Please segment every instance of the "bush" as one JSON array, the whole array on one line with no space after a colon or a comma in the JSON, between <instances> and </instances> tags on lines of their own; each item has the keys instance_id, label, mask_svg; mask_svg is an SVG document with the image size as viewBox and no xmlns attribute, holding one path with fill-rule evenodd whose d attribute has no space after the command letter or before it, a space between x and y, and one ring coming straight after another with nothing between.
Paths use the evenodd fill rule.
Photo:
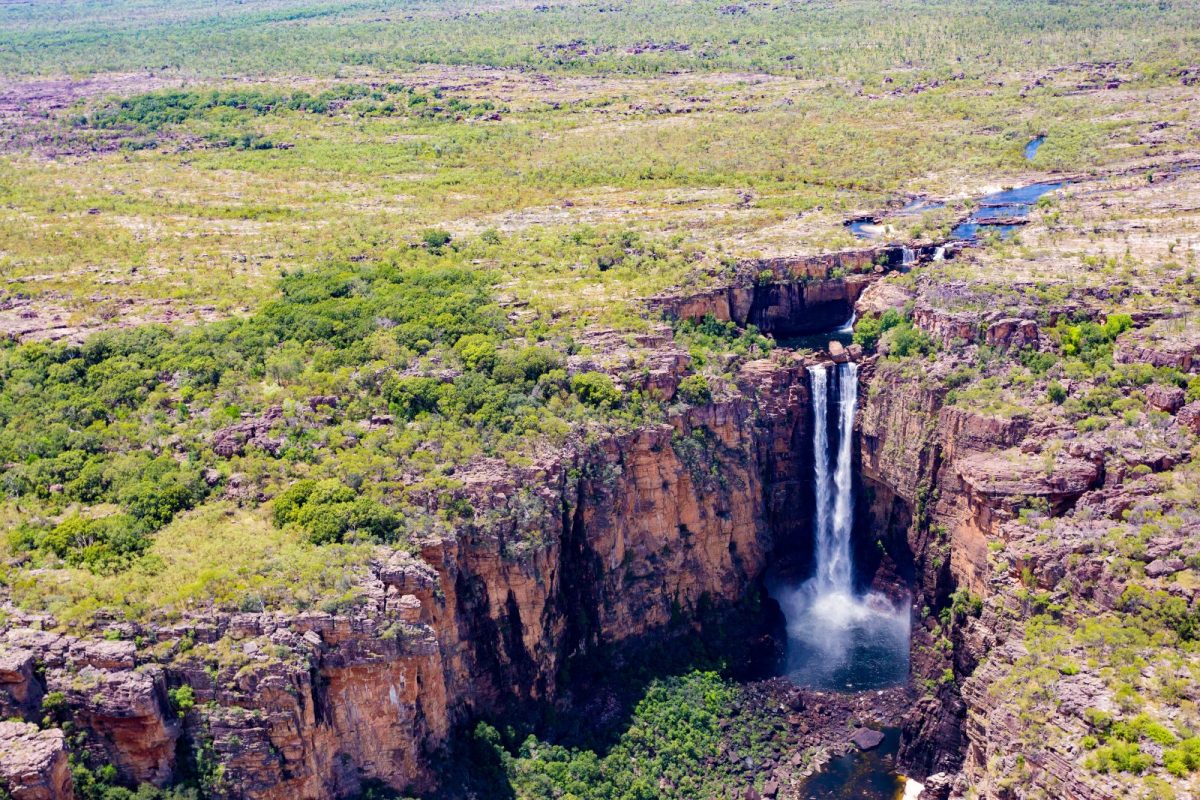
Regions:
<instances>
[{"instance_id":1,"label":"bush","mask_svg":"<svg viewBox=\"0 0 1200 800\"><path fill-rule=\"evenodd\" d=\"M902 324L906 321L904 316L896 309L887 309L881 316L865 316L855 323L853 337L853 342L860 345L866 350L871 351L875 350L882 334Z\"/></svg>"},{"instance_id":2,"label":"bush","mask_svg":"<svg viewBox=\"0 0 1200 800\"><path fill-rule=\"evenodd\" d=\"M452 236L449 232L442 229L428 229L422 233L422 242L424 247L433 252L440 252L452 240Z\"/></svg>"},{"instance_id":3,"label":"bush","mask_svg":"<svg viewBox=\"0 0 1200 800\"><path fill-rule=\"evenodd\" d=\"M94 572L103 572L123 567L146 550L150 544L147 525L129 516L119 514L93 519L73 515L66 518L57 526L31 541L27 539L21 542L54 554L73 566L84 567Z\"/></svg>"},{"instance_id":4,"label":"bush","mask_svg":"<svg viewBox=\"0 0 1200 800\"><path fill-rule=\"evenodd\" d=\"M468 334L458 339L454 346L454 350L462 360L467 369L490 372L496 363L497 348L494 340L490 336L483 334Z\"/></svg>"},{"instance_id":5,"label":"bush","mask_svg":"<svg viewBox=\"0 0 1200 800\"><path fill-rule=\"evenodd\" d=\"M580 401L590 406L598 408L611 408L620 404L621 396L610 377L606 374L592 371L579 374L571 378L571 388Z\"/></svg>"},{"instance_id":6,"label":"bush","mask_svg":"<svg viewBox=\"0 0 1200 800\"><path fill-rule=\"evenodd\" d=\"M176 711L177 716L181 718L185 717L190 710L194 707L195 703L194 691L190 685L185 684L168 690L168 698L172 708Z\"/></svg>"},{"instance_id":7,"label":"bush","mask_svg":"<svg viewBox=\"0 0 1200 800\"><path fill-rule=\"evenodd\" d=\"M1047 389L1047 396L1050 401L1056 405L1060 405L1066 400L1067 392L1064 386L1056 381L1050 384Z\"/></svg>"},{"instance_id":8,"label":"bush","mask_svg":"<svg viewBox=\"0 0 1200 800\"><path fill-rule=\"evenodd\" d=\"M1117 741L1111 744L1097 749L1085 762L1088 767L1102 773L1116 771L1137 774L1143 773L1153 765L1153 758L1147 754L1142 753L1138 745Z\"/></svg>"},{"instance_id":9,"label":"bush","mask_svg":"<svg viewBox=\"0 0 1200 800\"><path fill-rule=\"evenodd\" d=\"M707 380L703 375L696 374L685 377L679 384L678 391L679 398L684 402L693 405L703 405L709 403L712 398L712 393Z\"/></svg>"},{"instance_id":10,"label":"bush","mask_svg":"<svg viewBox=\"0 0 1200 800\"><path fill-rule=\"evenodd\" d=\"M411 420L424 413L435 413L438 409L441 398L445 395L444 384L438 378L409 376L397 377L392 376L386 381L383 390L383 394L392 412L405 420Z\"/></svg>"},{"instance_id":11,"label":"bush","mask_svg":"<svg viewBox=\"0 0 1200 800\"><path fill-rule=\"evenodd\" d=\"M295 523L306 532L309 541L317 545L339 543L351 537L363 537L377 541L391 541L395 539L399 521L392 510L378 502L358 496L354 490L334 478L320 481L306 480L297 481L276 498L272 515L277 527Z\"/></svg>"}]
</instances>

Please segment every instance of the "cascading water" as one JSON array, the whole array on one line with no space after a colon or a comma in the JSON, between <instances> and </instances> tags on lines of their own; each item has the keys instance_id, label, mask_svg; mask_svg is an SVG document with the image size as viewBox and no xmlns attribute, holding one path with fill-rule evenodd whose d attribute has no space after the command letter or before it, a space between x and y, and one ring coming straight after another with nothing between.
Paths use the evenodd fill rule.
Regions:
<instances>
[{"instance_id":1,"label":"cascading water","mask_svg":"<svg viewBox=\"0 0 1200 800\"><path fill-rule=\"evenodd\" d=\"M852 430L857 401L857 387L857 364L847 363L838 368L839 390L837 432L838 437L835 467L831 482L828 469L827 388L826 367L814 366L809 368L813 386L815 426L814 431L814 493L816 498L817 588L823 594L850 594L853 579L850 548L853 525L852 450Z\"/></svg>"},{"instance_id":2,"label":"cascading water","mask_svg":"<svg viewBox=\"0 0 1200 800\"><path fill-rule=\"evenodd\" d=\"M936 248L932 258L933 262L939 262L945 260L945 255L946 249L945 245L941 245Z\"/></svg>"},{"instance_id":3,"label":"cascading water","mask_svg":"<svg viewBox=\"0 0 1200 800\"><path fill-rule=\"evenodd\" d=\"M902 265L907 267L916 264L916 252L911 248L904 246L902 249Z\"/></svg>"},{"instance_id":4,"label":"cascading water","mask_svg":"<svg viewBox=\"0 0 1200 800\"><path fill-rule=\"evenodd\" d=\"M858 594L855 590L852 551L854 524L853 428L857 404L857 364L847 363L833 367L834 383L829 382L830 368L824 365L809 366L813 408L814 568L812 576L800 586L778 587L772 592L783 608L788 630L788 673L799 683L827 689L858 690L894 685L906 680L908 665L909 617L907 609L895 607L889 599L877 593ZM830 442L830 395L836 399L835 442Z\"/></svg>"}]
</instances>

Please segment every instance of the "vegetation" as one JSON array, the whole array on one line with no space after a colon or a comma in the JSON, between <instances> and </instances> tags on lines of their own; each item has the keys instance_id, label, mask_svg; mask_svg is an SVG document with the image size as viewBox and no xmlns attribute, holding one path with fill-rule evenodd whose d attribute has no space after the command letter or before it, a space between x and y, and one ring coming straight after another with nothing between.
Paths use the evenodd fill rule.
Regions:
<instances>
[{"instance_id":1,"label":"vegetation","mask_svg":"<svg viewBox=\"0 0 1200 800\"><path fill-rule=\"evenodd\" d=\"M747 709L737 714L741 692L737 686L714 673L697 671L652 682L616 742L604 752L555 745L531 735L518 742L509 742L494 728L482 722L475 732L476 740L495 753L505 781L516 798L585 797L609 800L656 800L664 797L701 799L727 795L727 790L741 780L740 765L745 758L757 762L780 755L783 744L784 718L766 710Z\"/></svg>"},{"instance_id":2,"label":"vegetation","mask_svg":"<svg viewBox=\"0 0 1200 800\"><path fill-rule=\"evenodd\" d=\"M943 602L917 630L928 694L945 698L963 689L961 639L996 621L1017 647L1003 649L991 695L1023 723L1012 751L981 766L1001 794L1022 795L1047 747L1134 797L1168 797L1200 774L1200 607L1196 605L1197 448L1175 401L1200 399L1195 363L1197 275L1194 156L1200 6L1193 2L949 0L810 4L648 0L484 4L461 0L63 2L7 6L0 24L0 273L0 592L14 614L48 612L38 625L135 639L143 656L196 659L217 683L251 664L240 644L142 639L149 624L220 610L349 612L371 601L363 576L433 537L495 535L506 559L546 546L553 509L527 485L504 497L511 521L480 500L479 475L510 466L525 476L559 452L587 453L599 440L731 398L745 362L770 356L778 344L753 326L660 314L664 296L698 295L693 308L761 301L781 280L808 294L820 268L786 277L788 258L864 248L845 221L878 217L880 238L931 251L992 187L1069 173L1072 183L1036 202L1027 225L888 278L915 301L857 321L852 339L874 358L863 379L895 388L904 401L865 409L861 428L900 422L906 435L873 454L873 468L910 470L917 555ZM664 664L613 742L583 742L480 724L471 743L482 776L521 798L705 798L746 793L747 768L795 754L786 711L753 704L746 688L708 671L672 676ZM945 586L964 577L939 484L924 473L975 451L977 429L990 456L1019 466L1022 496L971 486L986 547L970 548L988 597ZM75 757L76 794L87 800L186 800L213 794L221 774L210 744L196 743L190 779L176 788L120 786L115 767ZM676 425L669 444L701 493L727 489L710 429ZM64 692L47 693L37 716L86 751ZM195 690L170 678L167 702L190 736L202 715ZM865 282L887 258L828 268L830 279ZM1077 501L1071 468L1105 489ZM951 198L941 207L913 213L913 197ZM367 783L363 798L399 797L388 787ZM382 638L396 644L411 631L398 622ZM1036 329L1005 341L1011 322ZM951 415L954 440L934 440ZM1032 164L1023 146L1045 135Z\"/></svg>"},{"instance_id":3,"label":"vegetation","mask_svg":"<svg viewBox=\"0 0 1200 800\"><path fill-rule=\"evenodd\" d=\"M479 9L465 0L433 4L409 1L398 6L376 2L289 4L270 6L172 4L160 2L101 10L79 1L51 9L22 6L6 17L0 70L9 73L164 70L208 74L332 74L349 69L395 70L422 64L471 64L594 73L649 73L682 69L717 69L878 80L879 73L900 64L921 65L912 80L949 76L957 65L979 78L1016 68L1032 69L1065 62L1127 58L1172 59L1190 44L1184 32L1198 27L1192 5L1148 6L1090 0L1065 9L1049 1L1013 5L995 1L982 5L904 3L879 26L879 8L872 4L811 9L787 6L732 5L714 0L679 6L659 0L646 0L610 8L575 4Z\"/></svg>"}]
</instances>

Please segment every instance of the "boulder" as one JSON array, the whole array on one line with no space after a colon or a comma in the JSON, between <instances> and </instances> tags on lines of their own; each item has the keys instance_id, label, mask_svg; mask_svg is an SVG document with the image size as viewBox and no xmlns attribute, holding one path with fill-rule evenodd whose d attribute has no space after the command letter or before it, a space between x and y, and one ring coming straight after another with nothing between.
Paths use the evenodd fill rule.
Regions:
<instances>
[{"instance_id":1,"label":"boulder","mask_svg":"<svg viewBox=\"0 0 1200 800\"><path fill-rule=\"evenodd\" d=\"M1180 424L1188 428L1195 434L1200 435L1200 401L1196 401L1184 406L1178 411L1177 418Z\"/></svg>"},{"instance_id":2,"label":"boulder","mask_svg":"<svg viewBox=\"0 0 1200 800\"><path fill-rule=\"evenodd\" d=\"M32 718L34 714L38 713L43 695L40 682L35 678L35 660L34 653L28 650L4 646L0 646L0 712L6 716Z\"/></svg>"},{"instance_id":3,"label":"boulder","mask_svg":"<svg viewBox=\"0 0 1200 800\"><path fill-rule=\"evenodd\" d=\"M0 721L0 782L13 800L74 800L73 788L64 733L60 729L39 730L36 725L22 722Z\"/></svg>"},{"instance_id":4,"label":"boulder","mask_svg":"<svg viewBox=\"0 0 1200 800\"><path fill-rule=\"evenodd\" d=\"M829 342L828 349L830 356L835 363L844 363L849 361L849 355L844 346L839 342L835 340Z\"/></svg>"},{"instance_id":5,"label":"boulder","mask_svg":"<svg viewBox=\"0 0 1200 800\"><path fill-rule=\"evenodd\" d=\"M257 417L251 417L216 431L211 437L210 444L216 454L225 458L244 454L246 447L252 445L269 453L274 456L283 448L284 439L269 437L269 432L276 424L282 422L284 418L282 406L272 406Z\"/></svg>"},{"instance_id":6,"label":"boulder","mask_svg":"<svg viewBox=\"0 0 1200 800\"><path fill-rule=\"evenodd\" d=\"M855 314L860 318L867 316L878 316L890 309L900 310L913 299L913 293L895 281L886 279L872 283L862 292L855 304Z\"/></svg>"},{"instance_id":7,"label":"boulder","mask_svg":"<svg viewBox=\"0 0 1200 800\"><path fill-rule=\"evenodd\" d=\"M849 739L855 746L864 751L873 749L881 744L884 738L884 734L880 731L868 728L859 728Z\"/></svg>"},{"instance_id":8,"label":"boulder","mask_svg":"<svg viewBox=\"0 0 1200 800\"><path fill-rule=\"evenodd\" d=\"M1147 402L1152 408L1173 414L1183 407L1185 400L1185 393L1183 389L1176 387L1169 387L1158 384L1152 384L1146 388L1145 393Z\"/></svg>"},{"instance_id":9,"label":"boulder","mask_svg":"<svg viewBox=\"0 0 1200 800\"><path fill-rule=\"evenodd\" d=\"M1149 563L1145 569L1147 576L1153 578L1165 577L1181 571L1187 566L1180 558L1168 558L1166 559L1157 559Z\"/></svg>"},{"instance_id":10,"label":"boulder","mask_svg":"<svg viewBox=\"0 0 1200 800\"><path fill-rule=\"evenodd\" d=\"M72 644L69 653L69 660L76 667L89 666L106 670L129 669L135 666L136 646L132 641L108 640L81 640Z\"/></svg>"},{"instance_id":11,"label":"boulder","mask_svg":"<svg viewBox=\"0 0 1200 800\"><path fill-rule=\"evenodd\" d=\"M1040 331L1036 321L1017 318L999 320L988 327L985 334L985 343L998 349L1019 349L1029 346L1036 348L1040 342Z\"/></svg>"}]
</instances>

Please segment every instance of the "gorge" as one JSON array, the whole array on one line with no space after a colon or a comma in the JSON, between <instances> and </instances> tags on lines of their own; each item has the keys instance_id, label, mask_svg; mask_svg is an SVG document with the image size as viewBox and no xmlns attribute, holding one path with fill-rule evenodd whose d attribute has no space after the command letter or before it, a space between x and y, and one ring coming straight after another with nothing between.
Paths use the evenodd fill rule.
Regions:
<instances>
[{"instance_id":1,"label":"gorge","mask_svg":"<svg viewBox=\"0 0 1200 800\"><path fill-rule=\"evenodd\" d=\"M764 618L751 602L766 586L783 611L786 632L785 675L817 694L790 695L799 709L830 704L829 690L867 702L827 720L808 741L844 753L847 724L871 721L874 691L891 687L912 699L876 717L874 725L902 725L898 768L926 782L925 797L945 797L957 780L987 781L987 752L1004 745L981 725L989 676L972 677L983 639L995 650L1005 630L997 618L970 608L1001 575L991 571L987 546L1028 497L1044 498L1050 509L1066 508L1092 493L1104 504L1100 469L1084 447L1057 456L1047 473L995 459L995 448L1016 448L1031 428L1027 421L1000 422L947 402L945 388L851 346L849 359L783 348L741 365L732 389L706 403L678 409L665 421L519 469L493 462L461 477L477 516L455 536L425 537L416 552L397 551L372 563L361 579L371 601L352 613L207 613L168 623L109 623L118 636L59 634L45 616L13 612L4 635L3 699L8 714L32 720L50 697L61 697L61 718L87 728L86 748L111 762L124 781L164 783L196 765L196 752L220 766L210 791L219 796L259 798L349 796L369 779L412 792L437 788L436 756L470 720L566 703L570 714L596 713L566 666L597 658L617 666L641 648L733 628L724 656L745 660ZM807 324L801 309L820 301L816 319L869 319L912 297L897 286L914 259L896 255L897 270L806 281L802 296L789 284L750 289L750 315L788 334ZM64 737L8 722L6 752L41 759L32 773L5 768L16 799L72 797ZM687 360L665 332L638 343L661 366L641 378L673 394ZM740 287L676 301L692 315L710 316L741 307ZM929 627L913 628L910 681L910 615L921 607L943 610L950 649L932 649ZM1001 347L1021 326L980 316L968 325ZM806 785L804 773L777 768L765 778L780 798ZM945 335L946 316L919 301L912 318L931 336ZM825 259L773 264L777 274L810 275L838 263ZM788 551L808 568L783 577L768 570ZM179 715L173 699L182 685L194 693L195 705Z\"/></svg>"},{"instance_id":2,"label":"gorge","mask_svg":"<svg viewBox=\"0 0 1200 800\"><path fill-rule=\"evenodd\" d=\"M989 62L954 50L974 37L923 38L945 66L926 76L918 58L888 75L871 66L828 81L770 48L729 75L693 70L718 50L768 47L768 32L644 42L643 21L676 9L633 2L507 8L510 38L575 13L635 36L624 47L555 35L525 50L494 42L485 48L502 66L421 63L400 79L359 48L334 77L211 83L148 69L0 91L0 116L21 123L0 148L37 144L36 152L5 153L0 225L0 489L0 800L655 800L894 800L901 783L924 800L1193 800L1200 795L1200 177L1194 152L1196 67L1133 68L1118 59L973 78L948 77ZM442 0L393 19L368 7L364 30L479 24L493 10ZM724 3L681 15L725 27L785 13L806 33L829 9ZM281 13L268 24L294 32L343 14L335 8ZM1080 12L1087 32L1100 17L1048 3L1052 21ZM461 35L458 26L431 37L421 59ZM992 23L967 3L962 31ZM1025 40L1003 33L988 58ZM1183 14L1177 3L1125 15Z\"/></svg>"}]
</instances>

